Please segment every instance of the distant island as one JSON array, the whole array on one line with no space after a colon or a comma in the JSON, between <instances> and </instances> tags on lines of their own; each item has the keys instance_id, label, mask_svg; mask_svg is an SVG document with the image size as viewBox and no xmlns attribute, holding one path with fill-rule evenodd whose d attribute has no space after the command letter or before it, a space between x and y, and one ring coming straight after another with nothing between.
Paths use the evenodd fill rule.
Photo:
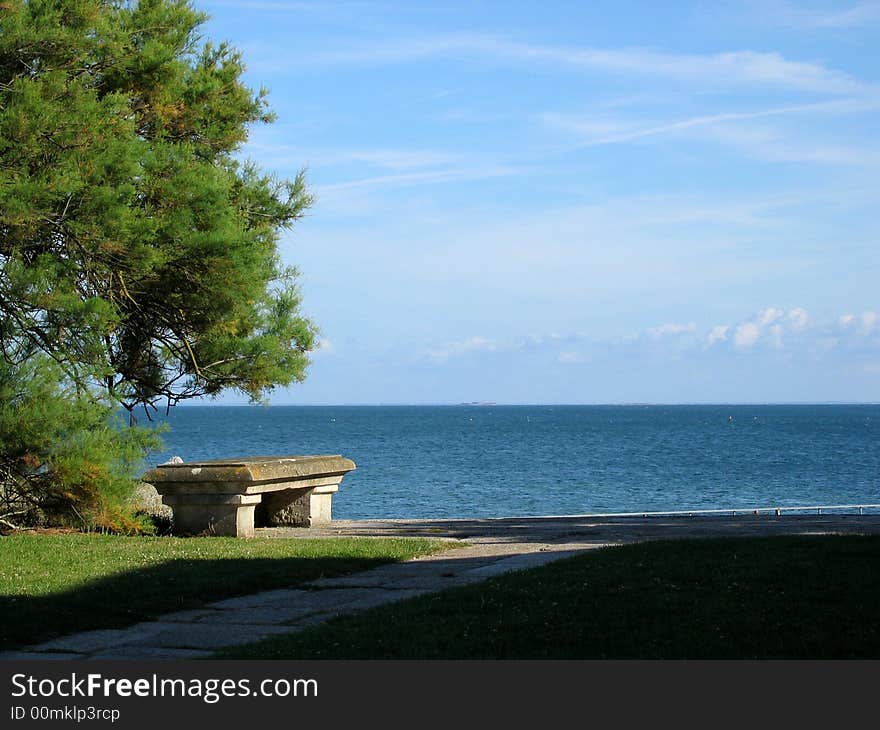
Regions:
<instances>
[{"instance_id":1,"label":"distant island","mask_svg":"<svg viewBox=\"0 0 880 730\"><path fill-rule=\"evenodd\" d=\"M461 406L494 406L498 404L494 402L464 402L458 404Z\"/></svg>"}]
</instances>

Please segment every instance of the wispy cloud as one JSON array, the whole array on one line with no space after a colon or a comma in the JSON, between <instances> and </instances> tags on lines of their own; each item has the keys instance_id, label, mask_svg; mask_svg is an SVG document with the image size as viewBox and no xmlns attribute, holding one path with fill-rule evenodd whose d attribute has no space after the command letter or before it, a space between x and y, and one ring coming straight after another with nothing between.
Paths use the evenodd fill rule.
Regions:
<instances>
[{"instance_id":1,"label":"wispy cloud","mask_svg":"<svg viewBox=\"0 0 880 730\"><path fill-rule=\"evenodd\" d=\"M880 167L880 148L872 141L862 145L829 139L833 130L826 129L810 134L797 129L758 127L735 127L728 125L719 125L714 128L703 130L702 138L706 141L715 142L738 150L750 158L769 162L798 163L809 163L826 166L859 167Z\"/></svg>"},{"instance_id":2,"label":"wispy cloud","mask_svg":"<svg viewBox=\"0 0 880 730\"><path fill-rule=\"evenodd\" d=\"M210 0L208 11L215 7L246 11L251 14L257 13L262 11L268 14L293 14L308 13L308 15L349 20L353 14L365 10L391 10L391 6L384 6L375 2L335 2L299 0Z\"/></svg>"},{"instance_id":3,"label":"wispy cloud","mask_svg":"<svg viewBox=\"0 0 880 730\"><path fill-rule=\"evenodd\" d=\"M351 150L340 154L342 158L354 161L361 162L392 170L408 170L445 165L458 161L457 157L447 153L428 150L386 149L371 149Z\"/></svg>"},{"instance_id":4,"label":"wispy cloud","mask_svg":"<svg viewBox=\"0 0 880 730\"><path fill-rule=\"evenodd\" d=\"M859 2L846 7L839 3L832 9L812 8L802 2L796 3L779 0L769 3L763 0L754 7L753 13L761 22L790 27L813 29L841 29L858 27L880 22L880 2Z\"/></svg>"},{"instance_id":5,"label":"wispy cloud","mask_svg":"<svg viewBox=\"0 0 880 730\"><path fill-rule=\"evenodd\" d=\"M777 117L823 113L856 113L880 108L880 96L863 98L798 105L742 112L728 112L696 116L663 123L647 124L636 122L599 120L557 113L544 114L541 118L549 126L581 134L586 138L578 145L584 147L622 143L646 138L679 133L701 127L717 127L737 122Z\"/></svg>"},{"instance_id":6,"label":"wispy cloud","mask_svg":"<svg viewBox=\"0 0 880 730\"><path fill-rule=\"evenodd\" d=\"M456 124L456 123L476 125L486 125L501 122L509 121L513 116L510 112L496 111L488 112L467 108L457 107L440 112L432 117L440 122Z\"/></svg>"},{"instance_id":7,"label":"wispy cloud","mask_svg":"<svg viewBox=\"0 0 880 730\"><path fill-rule=\"evenodd\" d=\"M323 4L315 2L302 2L291 0L286 2L280 1L246 0L212 0L211 4L216 6L236 9L257 10L307 11L316 11L321 10Z\"/></svg>"},{"instance_id":8,"label":"wispy cloud","mask_svg":"<svg viewBox=\"0 0 880 730\"><path fill-rule=\"evenodd\" d=\"M814 62L791 60L778 53L741 50L702 55L673 53L637 48L604 49L541 45L486 35L450 34L408 38L391 38L368 44L346 44L342 48L301 53L289 63L306 65L351 64L387 65L436 57L485 60L508 63L514 62L543 63L572 68L647 77L661 77L683 81L710 83L713 87L739 85L779 87L806 91L845 94L864 90L868 85L846 73Z\"/></svg>"},{"instance_id":9,"label":"wispy cloud","mask_svg":"<svg viewBox=\"0 0 880 730\"><path fill-rule=\"evenodd\" d=\"M353 163L361 163L371 166L394 171L415 170L460 164L461 156L438 150L395 148L331 148L316 146L298 146L268 141L256 141L249 144L248 150L252 154L264 159L273 166L292 164L305 164L310 167L317 166L329 166Z\"/></svg>"},{"instance_id":10,"label":"wispy cloud","mask_svg":"<svg viewBox=\"0 0 880 730\"><path fill-rule=\"evenodd\" d=\"M565 115L551 114L545 115L544 119L550 124L572 131L592 135L599 131L599 135L584 140L580 146L593 146L620 143L650 137L670 134L697 127L715 125L719 123L776 116L814 111L819 105L806 105L759 111L736 113L727 113L699 116L667 123L632 128L632 125L607 123L603 125L595 122L581 122ZM615 126L619 130L623 126L631 126L628 130L615 131Z\"/></svg>"},{"instance_id":11,"label":"wispy cloud","mask_svg":"<svg viewBox=\"0 0 880 730\"><path fill-rule=\"evenodd\" d=\"M432 193L414 201L409 196L380 194L387 189L380 186L339 190L337 201L319 190L319 206L350 207L357 215L390 217L412 215L415 204L419 211L406 230L375 239L387 263L402 280L443 291L458 287L510 298L512 311L529 298L543 302L566 302L557 322L577 328L577 308L617 307L619 301L646 300L695 296L707 288L721 288L729 292L745 292L756 278L789 277L794 268L830 265L841 258L829 249L837 248L838 231L817 231L815 213L823 226L831 215L869 216L877 199L877 190L837 186L774 194L761 190L735 196L700 194L606 197L589 204L491 211L479 201L460 206L452 219ZM651 327L667 322L700 322L695 312L669 313L663 320L645 323ZM849 255L872 256L871 238L853 242ZM802 238L829 247L828 252L789 247ZM334 243L349 256L359 255L342 237ZM420 245L413 251L411 230L420 230ZM720 321L703 325L728 324ZM627 331L635 324L628 320Z\"/></svg>"},{"instance_id":12,"label":"wispy cloud","mask_svg":"<svg viewBox=\"0 0 880 730\"><path fill-rule=\"evenodd\" d=\"M314 186L320 200L328 195L332 196L342 192L382 187L422 185L485 179L490 178L507 176L516 173L515 168L500 166L491 166L482 168L464 168L454 167L443 169L404 173L363 178L325 185Z\"/></svg>"},{"instance_id":13,"label":"wispy cloud","mask_svg":"<svg viewBox=\"0 0 880 730\"><path fill-rule=\"evenodd\" d=\"M247 156L265 168L280 172L306 170L310 180L321 181L312 183L311 188L323 210L329 204L338 212L348 210L363 211L362 199L372 194L373 199L388 188L405 189L434 185L485 180L510 176L518 172L514 167L471 155L467 159L464 155L440 150L385 147L365 148L336 148L302 145L294 145L274 141L271 137L254 140L247 145Z\"/></svg>"},{"instance_id":14,"label":"wispy cloud","mask_svg":"<svg viewBox=\"0 0 880 730\"><path fill-rule=\"evenodd\" d=\"M880 94L871 92L860 96L815 103L736 112L724 112L700 115L669 121L646 121L642 118L610 118L557 112L540 114L539 121L549 129L573 135L576 141L566 146L566 150L623 144L664 137L673 137L691 143L695 141L726 146L737 150L751 158L772 162L802 162L826 165L873 167L880 165L880 146L852 144L848 137L834 140L835 130L844 128L826 125L823 118L873 114L880 109ZM811 117L819 119L812 127L794 123ZM787 117L796 118L786 125Z\"/></svg>"}]
</instances>

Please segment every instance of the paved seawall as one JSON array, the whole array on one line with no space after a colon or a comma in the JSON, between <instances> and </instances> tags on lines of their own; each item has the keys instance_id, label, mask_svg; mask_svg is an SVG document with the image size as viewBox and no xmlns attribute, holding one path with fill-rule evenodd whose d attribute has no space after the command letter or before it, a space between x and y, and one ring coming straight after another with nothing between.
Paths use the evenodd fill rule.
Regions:
<instances>
[{"instance_id":1,"label":"paved seawall","mask_svg":"<svg viewBox=\"0 0 880 730\"><path fill-rule=\"evenodd\" d=\"M788 514L778 515L764 513L729 515L606 516L598 515L540 517L516 517L481 519L399 519L377 520L335 520L327 527L306 530L283 528L258 530L258 534L277 537L406 536L460 539L476 544L495 544L520 545L526 550L538 545L591 547L653 539L680 539L717 536L755 536L793 534L880 533L880 514Z\"/></svg>"}]
</instances>

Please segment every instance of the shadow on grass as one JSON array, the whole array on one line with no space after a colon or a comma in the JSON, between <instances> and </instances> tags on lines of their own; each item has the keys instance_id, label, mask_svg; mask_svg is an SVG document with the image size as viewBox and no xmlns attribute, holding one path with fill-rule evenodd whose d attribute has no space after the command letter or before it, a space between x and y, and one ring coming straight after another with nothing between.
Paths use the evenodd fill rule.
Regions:
<instances>
[{"instance_id":1,"label":"shadow on grass","mask_svg":"<svg viewBox=\"0 0 880 730\"><path fill-rule=\"evenodd\" d=\"M677 659L880 659L880 536L834 535L655 541L596 550L544 566L338 618L304 631L222 651L215 658L308 660L391 659L446 660Z\"/></svg>"},{"instance_id":2,"label":"shadow on grass","mask_svg":"<svg viewBox=\"0 0 880 730\"><path fill-rule=\"evenodd\" d=\"M300 586L305 582L369 569L389 562L378 558L316 557L293 557L289 558L209 559L180 559L98 579L70 590L43 596L0 596L0 650L14 649L78 631L123 627L173 611L197 608L207 603L229 597L266 590Z\"/></svg>"}]
</instances>

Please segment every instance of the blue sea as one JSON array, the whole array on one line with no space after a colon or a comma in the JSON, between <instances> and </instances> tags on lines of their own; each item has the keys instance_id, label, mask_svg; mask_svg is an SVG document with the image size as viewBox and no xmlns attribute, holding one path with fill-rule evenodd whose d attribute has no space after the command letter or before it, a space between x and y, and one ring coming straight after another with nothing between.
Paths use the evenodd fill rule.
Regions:
<instances>
[{"instance_id":1,"label":"blue sea","mask_svg":"<svg viewBox=\"0 0 880 730\"><path fill-rule=\"evenodd\" d=\"M524 406L185 406L172 409L166 420L172 429L164 435L166 450L150 457L147 465L158 464L177 454L186 461L264 455L341 454L354 460L358 469L346 476L333 503L334 517L344 519L522 516L880 503L880 405L722 405Z\"/></svg>"}]
</instances>

